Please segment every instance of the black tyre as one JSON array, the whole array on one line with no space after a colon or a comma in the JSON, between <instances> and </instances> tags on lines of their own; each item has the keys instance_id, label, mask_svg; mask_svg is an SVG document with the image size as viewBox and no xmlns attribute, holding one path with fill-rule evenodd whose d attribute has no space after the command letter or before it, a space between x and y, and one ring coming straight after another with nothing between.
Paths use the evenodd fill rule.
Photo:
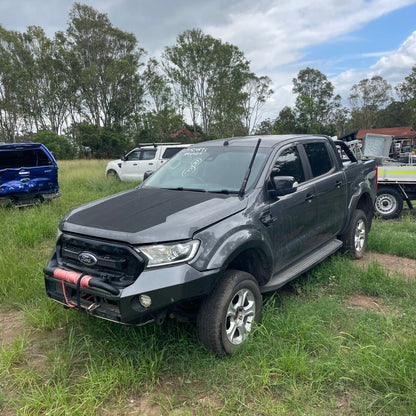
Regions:
<instances>
[{"instance_id":1,"label":"black tyre","mask_svg":"<svg viewBox=\"0 0 416 416\"><path fill-rule=\"evenodd\" d=\"M349 253L352 258L357 259L362 258L365 251L367 245L368 229L368 220L363 210L356 209L353 214L350 223L349 227L345 233L340 237L344 244L343 247L343 251Z\"/></svg>"},{"instance_id":2,"label":"black tyre","mask_svg":"<svg viewBox=\"0 0 416 416\"><path fill-rule=\"evenodd\" d=\"M112 170L109 170L106 175L107 178L109 179L118 180L116 181L120 180L120 179L116 171Z\"/></svg>"},{"instance_id":3,"label":"black tyre","mask_svg":"<svg viewBox=\"0 0 416 416\"><path fill-rule=\"evenodd\" d=\"M403 208L403 195L397 190L391 187L382 187L377 191L377 195L375 203L375 210L376 214L384 219L390 219L395 218L399 216Z\"/></svg>"},{"instance_id":4,"label":"black tyre","mask_svg":"<svg viewBox=\"0 0 416 416\"><path fill-rule=\"evenodd\" d=\"M209 297L203 302L198 313L197 320L197 330L200 341L210 350L218 355L230 354L234 350L242 346L246 340L255 323L259 323L261 319L262 303L262 298L256 279L250 274L242 271L234 270L228 270L225 274Z\"/></svg>"}]
</instances>

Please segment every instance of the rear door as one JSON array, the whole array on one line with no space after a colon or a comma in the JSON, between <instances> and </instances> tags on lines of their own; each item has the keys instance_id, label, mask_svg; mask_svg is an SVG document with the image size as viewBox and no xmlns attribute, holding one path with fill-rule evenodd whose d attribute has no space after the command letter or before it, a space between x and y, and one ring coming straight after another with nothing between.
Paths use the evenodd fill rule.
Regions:
<instances>
[{"instance_id":1,"label":"rear door","mask_svg":"<svg viewBox=\"0 0 416 416\"><path fill-rule=\"evenodd\" d=\"M160 160L158 162L158 167L165 163L171 158L183 149L187 147L185 146L181 146L183 147L177 146L168 146L164 149L163 149Z\"/></svg>"},{"instance_id":2,"label":"rear door","mask_svg":"<svg viewBox=\"0 0 416 416\"><path fill-rule=\"evenodd\" d=\"M303 143L303 147L305 151L309 166L311 178L314 183L315 189L315 205L317 209L318 217L314 226L316 230L315 243L318 245L327 241L339 233L344 223L346 217L347 197L347 188L345 173L338 168L336 159L332 149L326 139L317 139L313 141Z\"/></svg>"}]
</instances>

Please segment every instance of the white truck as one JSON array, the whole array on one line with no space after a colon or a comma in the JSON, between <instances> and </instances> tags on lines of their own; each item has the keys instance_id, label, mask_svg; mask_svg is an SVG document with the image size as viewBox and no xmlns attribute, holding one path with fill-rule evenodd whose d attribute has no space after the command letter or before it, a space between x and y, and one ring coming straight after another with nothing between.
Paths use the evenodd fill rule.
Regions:
<instances>
[{"instance_id":1,"label":"white truck","mask_svg":"<svg viewBox=\"0 0 416 416\"><path fill-rule=\"evenodd\" d=\"M157 143L151 144L145 143L134 149L119 159L108 163L106 169L105 174L107 178L111 177L123 181L142 181L145 171L154 171L162 165L177 153L190 145L189 144L173 143Z\"/></svg>"},{"instance_id":2,"label":"white truck","mask_svg":"<svg viewBox=\"0 0 416 416\"><path fill-rule=\"evenodd\" d=\"M361 152L363 156L375 158L378 162L377 187L377 194L375 204L375 213L384 219L391 219L399 216L403 208L404 200L410 209L414 209L411 201L416 199L416 167L415 158L412 153L412 149L405 154L398 152L400 148L391 135L367 134L363 140Z\"/></svg>"},{"instance_id":3,"label":"white truck","mask_svg":"<svg viewBox=\"0 0 416 416\"><path fill-rule=\"evenodd\" d=\"M401 213L404 201L407 202L409 209L413 209L411 201L416 199L416 165L410 164L405 164L394 162L385 162L378 167L378 185L375 206L376 213L384 219L389 219L397 217Z\"/></svg>"}]
</instances>

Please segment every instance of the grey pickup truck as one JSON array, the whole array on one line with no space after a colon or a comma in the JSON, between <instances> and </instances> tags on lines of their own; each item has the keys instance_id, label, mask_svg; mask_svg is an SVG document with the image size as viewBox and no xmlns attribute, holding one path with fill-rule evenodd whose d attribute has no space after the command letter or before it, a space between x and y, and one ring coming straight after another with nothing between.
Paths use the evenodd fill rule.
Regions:
<instances>
[{"instance_id":1,"label":"grey pickup truck","mask_svg":"<svg viewBox=\"0 0 416 416\"><path fill-rule=\"evenodd\" d=\"M244 343L254 325L261 320L262 294L274 291L320 262L339 249L345 250L354 258L362 258L372 221L376 187L376 170L374 161L357 160L345 144L320 135L286 135L278 136L240 137L195 144L181 151L136 188L92 202L71 211L61 220L56 248L44 272L47 295L67 307L124 325L138 325L153 321L161 324L166 317L195 321L199 339L208 349L219 355L230 353Z\"/></svg>"}]
</instances>

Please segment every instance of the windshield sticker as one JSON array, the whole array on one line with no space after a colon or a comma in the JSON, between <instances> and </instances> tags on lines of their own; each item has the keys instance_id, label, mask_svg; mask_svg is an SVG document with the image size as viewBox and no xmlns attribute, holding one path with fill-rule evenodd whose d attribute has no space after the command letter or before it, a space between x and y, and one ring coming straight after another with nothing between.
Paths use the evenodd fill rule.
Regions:
<instances>
[{"instance_id":1,"label":"windshield sticker","mask_svg":"<svg viewBox=\"0 0 416 416\"><path fill-rule=\"evenodd\" d=\"M184 151L184 156L188 156L201 155L207 152L208 148L204 147L198 147L200 148L194 147L196 148L187 148L185 152Z\"/></svg>"},{"instance_id":2,"label":"windshield sticker","mask_svg":"<svg viewBox=\"0 0 416 416\"><path fill-rule=\"evenodd\" d=\"M200 159L196 159L192 162L190 167L182 171L182 176L184 177L192 175L195 173L196 169L198 166L202 161L202 159L198 158Z\"/></svg>"}]
</instances>

